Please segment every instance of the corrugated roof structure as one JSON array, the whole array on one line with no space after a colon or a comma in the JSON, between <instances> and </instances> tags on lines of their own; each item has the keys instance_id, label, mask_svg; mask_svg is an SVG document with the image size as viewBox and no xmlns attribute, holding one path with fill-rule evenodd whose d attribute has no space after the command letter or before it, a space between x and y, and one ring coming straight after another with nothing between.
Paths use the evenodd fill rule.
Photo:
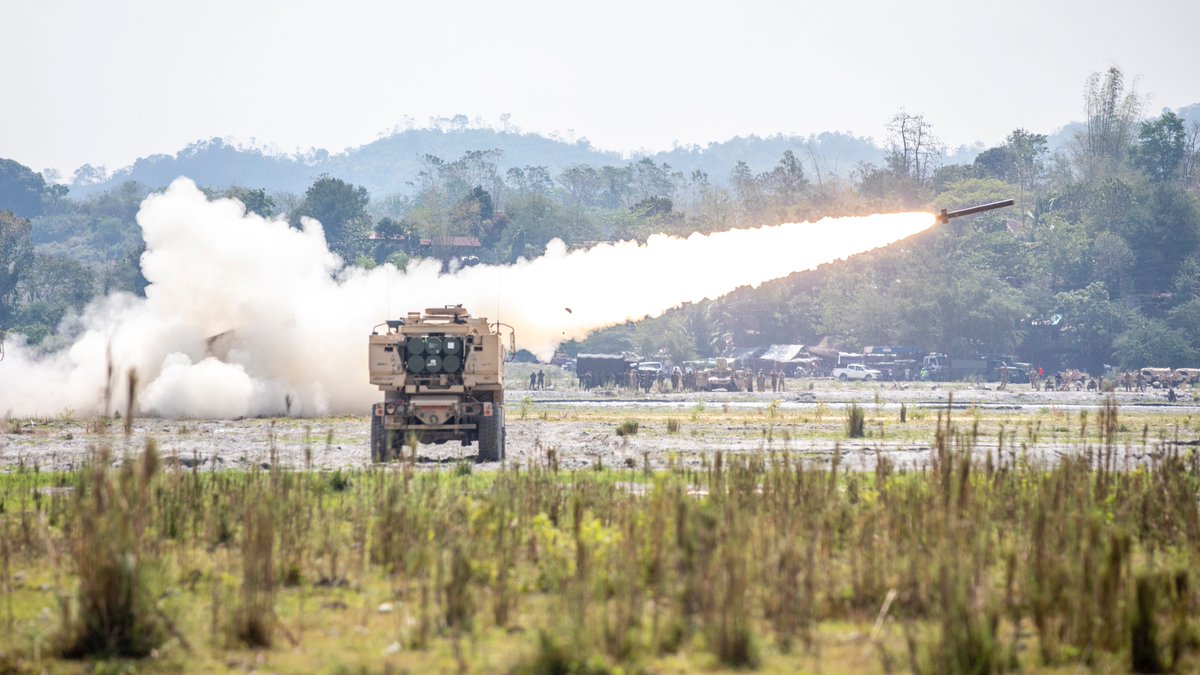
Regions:
<instances>
[{"instance_id":1,"label":"corrugated roof structure","mask_svg":"<svg viewBox=\"0 0 1200 675\"><path fill-rule=\"evenodd\" d=\"M804 345L786 344L772 345L758 358L765 361L782 362L789 362L799 356L804 350Z\"/></svg>"}]
</instances>

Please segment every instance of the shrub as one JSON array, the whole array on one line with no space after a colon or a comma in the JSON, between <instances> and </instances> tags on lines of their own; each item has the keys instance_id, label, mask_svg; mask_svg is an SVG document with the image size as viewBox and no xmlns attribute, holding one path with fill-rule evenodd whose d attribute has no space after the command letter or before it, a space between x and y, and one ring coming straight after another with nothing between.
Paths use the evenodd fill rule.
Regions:
<instances>
[{"instance_id":1,"label":"shrub","mask_svg":"<svg viewBox=\"0 0 1200 675\"><path fill-rule=\"evenodd\" d=\"M154 564L143 548L146 523L151 511L151 482L159 466L156 443L149 441L140 462L126 462L116 475L108 466L110 462L107 449L100 453L92 467L84 473L75 493L77 515L70 549L79 577L75 615L64 616L62 654L70 659L96 655L130 657L144 657L163 642L165 633L161 615L155 605L155 593L151 590Z\"/></svg>"},{"instance_id":2,"label":"shrub","mask_svg":"<svg viewBox=\"0 0 1200 675\"><path fill-rule=\"evenodd\" d=\"M849 438L860 438L864 437L865 416L864 410L856 404L851 404L847 412L847 429Z\"/></svg>"}]
</instances>

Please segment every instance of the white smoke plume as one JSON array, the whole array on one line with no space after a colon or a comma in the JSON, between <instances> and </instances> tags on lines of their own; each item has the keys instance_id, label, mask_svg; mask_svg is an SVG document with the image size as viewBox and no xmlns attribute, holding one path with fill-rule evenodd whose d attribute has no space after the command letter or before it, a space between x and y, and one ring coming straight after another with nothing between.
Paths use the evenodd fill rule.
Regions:
<instances>
[{"instance_id":1,"label":"white smoke plume","mask_svg":"<svg viewBox=\"0 0 1200 675\"><path fill-rule=\"evenodd\" d=\"M80 415L102 413L112 364L111 408L123 406L124 373L136 367L141 385L138 403L141 413L171 417L225 418L283 413L288 399L292 415L364 413L379 394L366 380L366 337L374 324L424 308L460 303L476 316L503 321L515 327L518 344L546 358L561 340L583 337L594 330L726 293L742 285L753 285L900 240L930 227L935 219L928 213L890 214L763 227L680 238L656 235L643 245L628 241L572 251L554 240L543 257L506 266L476 265L447 275L437 261L418 262L401 271L387 265L369 271L350 267L338 274L339 260L327 250L320 224L308 220L302 230L249 213L235 200L209 201L189 179L177 179L165 192L147 197L137 216L147 247L141 266L149 283L145 299L118 294L95 301L81 316L81 334L68 349L46 356L13 341L0 368L0 416L49 416L68 410Z\"/></svg>"}]
</instances>

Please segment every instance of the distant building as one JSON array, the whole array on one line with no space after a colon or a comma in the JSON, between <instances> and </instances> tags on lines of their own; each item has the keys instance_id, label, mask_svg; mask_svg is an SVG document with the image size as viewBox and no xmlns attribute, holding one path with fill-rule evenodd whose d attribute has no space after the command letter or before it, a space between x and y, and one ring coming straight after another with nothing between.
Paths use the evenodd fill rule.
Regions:
<instances>
[{"instance_id":1,"label":"distant building","mask_svg":"<svg viewBox=\"0 0 1200 675\"><path fill-rule=\"evenodd\" d=\"M421 238L406 235L386 236L373 233L367 238L374 243L391 243L399 250L412 257L434 257L446 262L457 260L463 262L478 262L482 244L478 237L457 235L428 238Z\"/></svg>"}]
</instances>

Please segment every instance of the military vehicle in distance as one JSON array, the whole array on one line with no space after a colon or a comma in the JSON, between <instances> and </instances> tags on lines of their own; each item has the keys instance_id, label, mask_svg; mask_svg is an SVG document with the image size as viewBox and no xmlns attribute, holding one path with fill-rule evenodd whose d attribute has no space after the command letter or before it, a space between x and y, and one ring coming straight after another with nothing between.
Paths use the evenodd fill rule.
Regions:
<instances>
[{"instance_id":1,"label":"military vehicle in distance","mask_svg":"<svg viewBox=\"0 0 1200 675\"><path fill-rule=\"evenodd\" d=\"M716 366L698 374L697 388L707 391L713 391L717 389L723 389L730 392L735 392L739 390L737 380L740 373L734 370L726 358L721 357L716 360Z\"/></svg>"},{"instance_id":2,"label":"military vehicle in distance","mask_svg":"<svg viewBox=\"0 0 1200 675\"><path fill-rule=\"evenodd\" d=\"M405 443L441 443L458 440L463 446L478 442L478 461L502 461L505 456L503 368L504 346L500 332L501 326L510 328L510 341L515 340L510 327L472 316L459 305L408 313L407 317L377 325L369 338L369 381L384 391L384 401L373 405L371 413L371 455L374 462L396 459ZM379 334L380 326L386 326L386 332Z\"/></svg>"}]
</instances>

